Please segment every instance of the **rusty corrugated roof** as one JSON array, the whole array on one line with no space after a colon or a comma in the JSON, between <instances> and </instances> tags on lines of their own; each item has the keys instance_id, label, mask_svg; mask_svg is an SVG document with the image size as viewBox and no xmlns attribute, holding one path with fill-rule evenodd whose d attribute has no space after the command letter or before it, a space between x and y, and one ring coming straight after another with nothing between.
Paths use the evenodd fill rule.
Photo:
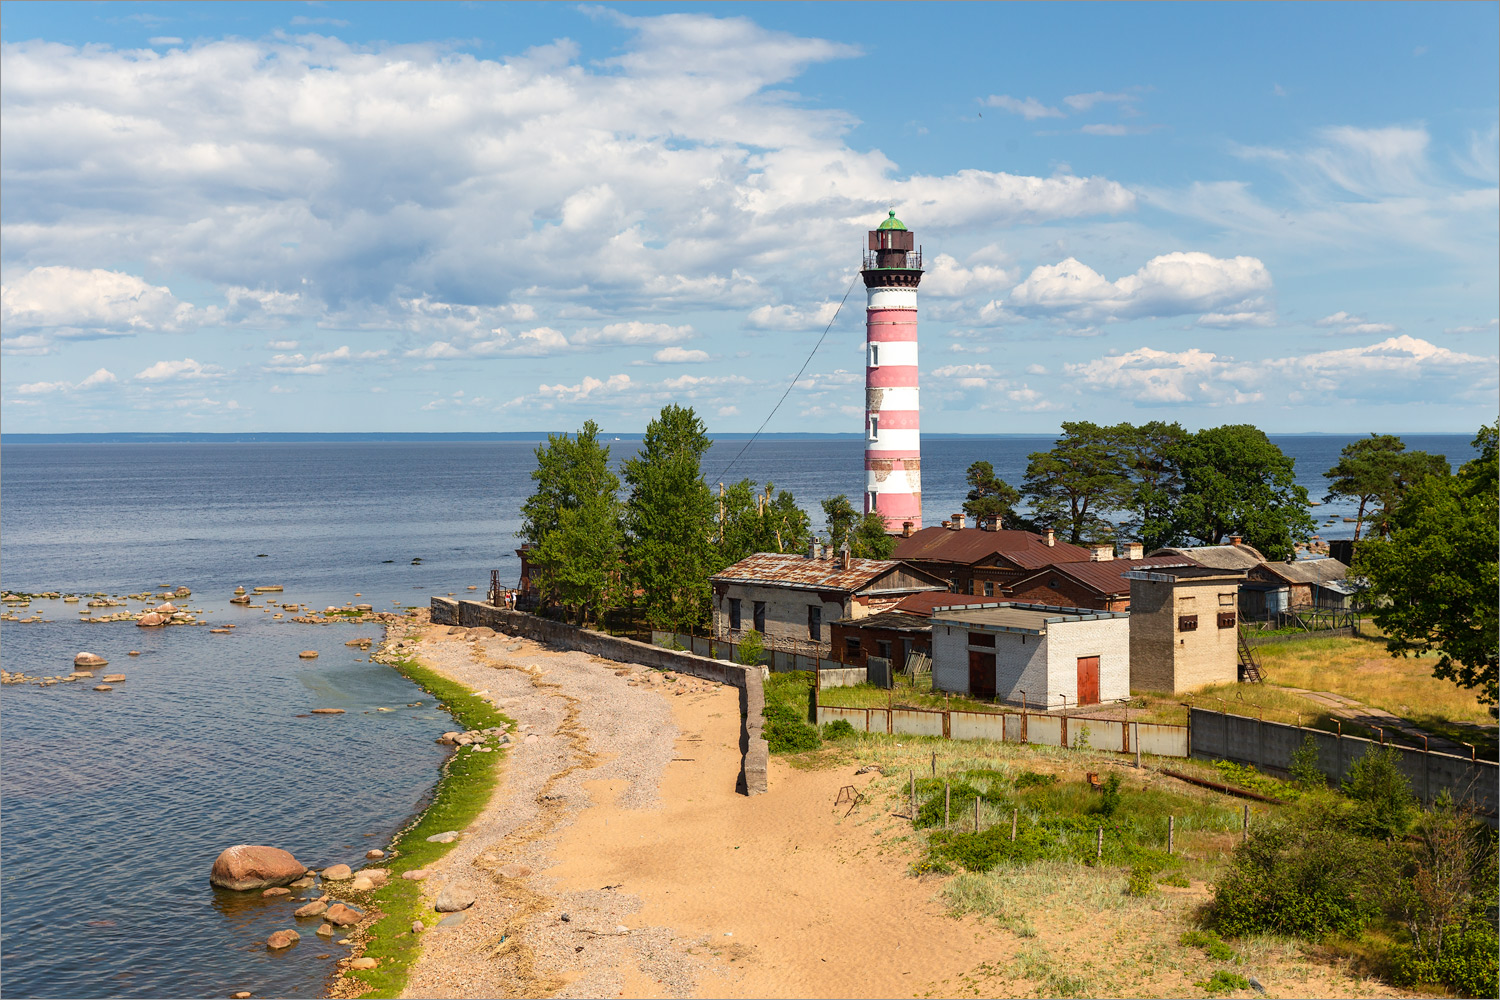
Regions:
<instances>
[{"instance_id":1,"label":"rusty corrugated roof","mask_svg":"<svg viewBox=\"0 0 1500 1000\"><path fill-rule=\"evenodd\" d=\"M975 528L951 529L938 526L920 530L905 538L898 537L894 555L897 559L920 562L937 562L971 565L998 554L1026 569L1036 569L1053 563L1090 561L1091 554L1088 549L1058 540L1053 546L1048 546L1043 536L1019 530L1004 530L992 531Z\"/></svg>"},{"instance_id":2,"label":"rusty corrugated roof","mask_svg":"<svg viewBox=\"0 0 1500 1000\"><path fill-rule=\"evenodd\" d=\"M1331 558L1302 559L1294 562L1265 562L1256 568L1290 583L1307 583L1322 584L1346 579L1348 568L1342 561Z\"/></svg>"},{"instance_id":3,"label":"rusty corrugated roof","mask_svg":"<svg viewBox=\"0 0 1500 1000\"><path fill-rule=\"evenodd\" d=\"M945 583L897 560L879 560L852 558L848 569L842 569L838 558L818 559L795 553L757 553L743 559L713 576L711 580L718 583L737 583L805 589L834 590L854 593L864 590L881 577L899 568L911 574L931 580L931 588L938 589L945 587Z\"/></svg>"},{"instance_id":4,"label":"rusty corrugated roof","mask_svg":"<svg viewBox=\"0 0 1500 1000\"><path fill-rule=\"evenodd\" d=\"M1156 567L1184 567L1200 565L1189 558L1178 556L1151 556L1138 559L1118 559L1078 563L1064 563L1044 568L1007 586L1007 592L1020 590L1039 578L1052 574L1068 577L1085 587L1105 596L1129 595L1131 585L1121 575L1128 570Z\"/></svg>"}]
</instances>

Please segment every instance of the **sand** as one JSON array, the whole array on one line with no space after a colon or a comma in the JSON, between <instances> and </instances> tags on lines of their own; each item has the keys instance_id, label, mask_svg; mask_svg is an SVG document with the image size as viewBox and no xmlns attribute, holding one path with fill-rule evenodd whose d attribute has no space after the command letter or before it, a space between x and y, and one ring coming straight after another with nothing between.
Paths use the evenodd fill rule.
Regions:
<instances>
[{"instance_id":1,"label":"sand","mask_svg":"<svg viewBox=\"0 0 1500 1000\"><path fill-rule=\"evenodd\" d=\"M494 700L531 733L512 749L496 799L424 886L433 899L447 881L459 882L479 896L464 925L429 932L405 996L865 997L1057 995L1076 973L1082 988L1122 995L1202 996L1193 982L1213 970L1200 956L1175 944L1186 914L1207 899L1207 886L1171 891L1149 901L1123 900L1122 881L1079 869L1039 888L1034 878L1016 901L1024 926L950 915L938 896L944 879L907 873L914 855L907 825L890 814L899 806L848 761L822 770L796 769L773 757L769 793L752 799L737 795L739 692L693 679L664 682L660 674L503 637L472 642L432 626L417 651L422 662ZM1394 996L1400 993L1318 963L1291 946L1268 944L1252 950L1270 996ZM851 813L834 802L848 785L872 794Z\"/></svg>"}]
</instances>

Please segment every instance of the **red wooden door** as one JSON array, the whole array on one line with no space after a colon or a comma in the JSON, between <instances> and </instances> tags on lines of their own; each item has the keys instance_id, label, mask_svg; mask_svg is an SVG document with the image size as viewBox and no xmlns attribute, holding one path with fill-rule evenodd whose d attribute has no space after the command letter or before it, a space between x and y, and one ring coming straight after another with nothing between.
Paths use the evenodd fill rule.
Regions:
<instances>
[{"instance_id":1,"label":"red wooden door","mask_svg":"<svg viewBox=\"0 0 1500 1000\"><path fill-rule=\"evenodd\" d=\"M1099 689L1099 656L1077 658L1077 701L1079 705L1090 704L1097 704L1100 700Z\"/></svg>"},{"instance_id":2,"label":"red wooden door","mask_svg":"<svg viewBox=\"0 0 1500 1000\"><path fill-rule=\"evenodd\" d=\"M992 698L995 694L995 679L996 669L995 654L969 651L969 693L974 698Z\"/></svg>"}]
</instances>

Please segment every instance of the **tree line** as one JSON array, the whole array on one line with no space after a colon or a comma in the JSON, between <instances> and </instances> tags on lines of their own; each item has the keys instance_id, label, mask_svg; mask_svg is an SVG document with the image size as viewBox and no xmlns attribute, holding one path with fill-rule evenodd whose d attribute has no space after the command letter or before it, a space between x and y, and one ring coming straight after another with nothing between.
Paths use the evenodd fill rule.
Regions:
<instances>
[{"instance_id":1,"label":"tree line","mask_svg":"<svg viewBox=\"0 0 1500 1000\"><path fill-rule=\"evenodd\" d=\"M843 493L821 501L826 533L815 537L809 517L789 492L743 479L714 493L700 471L711 440L693 409L670 404L649 425L637 452L616 476L597 424L588 420L575 435L553 435L535 449L534 491L523 507L520 537L529 544L533 578L546 605L560 606L580 622L631 604L651 628L682 630L704 626L711 617L710 576L755 552L803 552L815 540L866 558L889 558L897 544L878 515L860 513ZM1306 490L1294 482L1294 460L1252 425L1229 425L1189 432L1176 423L1102 425L1067 421L1054 447L1031 454L1019 489L1003 481L985 460L967 469L966 515L999 518L1003 528L1055 531L1073 544L1130 538L1152 549L1189 542L1214 546L1236 534L1270 559L1285 559L1316 530ZM1346 498L1357 502L1356 539L1367 529L1354 570L1368 581L1376 620L1395 655L1439 651L1437 672L1495 702L1497 613L1496 427L1487 425L1473 442L1481 456L1452 474L1445 457L1407 449L1398 436L1374 434L1346 445L1328 478L1327 500Z\"/></svg>"},{"instance_id":2,"label":"tree line","mask_svg":"<svg viewBox=\"0 0 1500 1000\"><path fill-rule=\"evenodd\" d=\"M700 472L701 460L712 443L694 409L670 404L649 424L637 453L623 463L623 482L611 469L610 450L594 420L586 421L575 435L552 435L535 449L534 491L523 506L520 537L531 546L528 559L544 604L561 607L578 620L599 619L608 611L632 604L651 628L680 631L705 625L710 615L710 576L757 552L803 552L815 540L810 519L790 492L743 479L714 494ZM827 544L860 557L887 558L895 547L880 518L856 511L845 494L823 500Z\"/></svg>"}]
</instances>

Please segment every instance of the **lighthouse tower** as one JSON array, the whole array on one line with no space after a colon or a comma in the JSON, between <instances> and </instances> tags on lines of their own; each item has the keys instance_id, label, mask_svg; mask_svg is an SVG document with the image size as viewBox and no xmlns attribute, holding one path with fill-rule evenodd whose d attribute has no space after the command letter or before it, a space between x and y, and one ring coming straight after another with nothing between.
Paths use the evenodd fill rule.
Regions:
<instances>
[{"instance_id":1,"label":"lighthouse tower","mask_svg":"<svg viewBox=\"0 0 1500 1000\"><path fill-rule=\"evenodd\" d=\"M864 502L864 512L881 515L889 533L901 533L905 522L912 522L912 529L922 528L921 501L917 338L917 288L923 273L921 250L914 247L914 234L891 212L875 231L870 231L862 274L867 290L865 461L867 480Z\"/></svg>"}]
</instances>

